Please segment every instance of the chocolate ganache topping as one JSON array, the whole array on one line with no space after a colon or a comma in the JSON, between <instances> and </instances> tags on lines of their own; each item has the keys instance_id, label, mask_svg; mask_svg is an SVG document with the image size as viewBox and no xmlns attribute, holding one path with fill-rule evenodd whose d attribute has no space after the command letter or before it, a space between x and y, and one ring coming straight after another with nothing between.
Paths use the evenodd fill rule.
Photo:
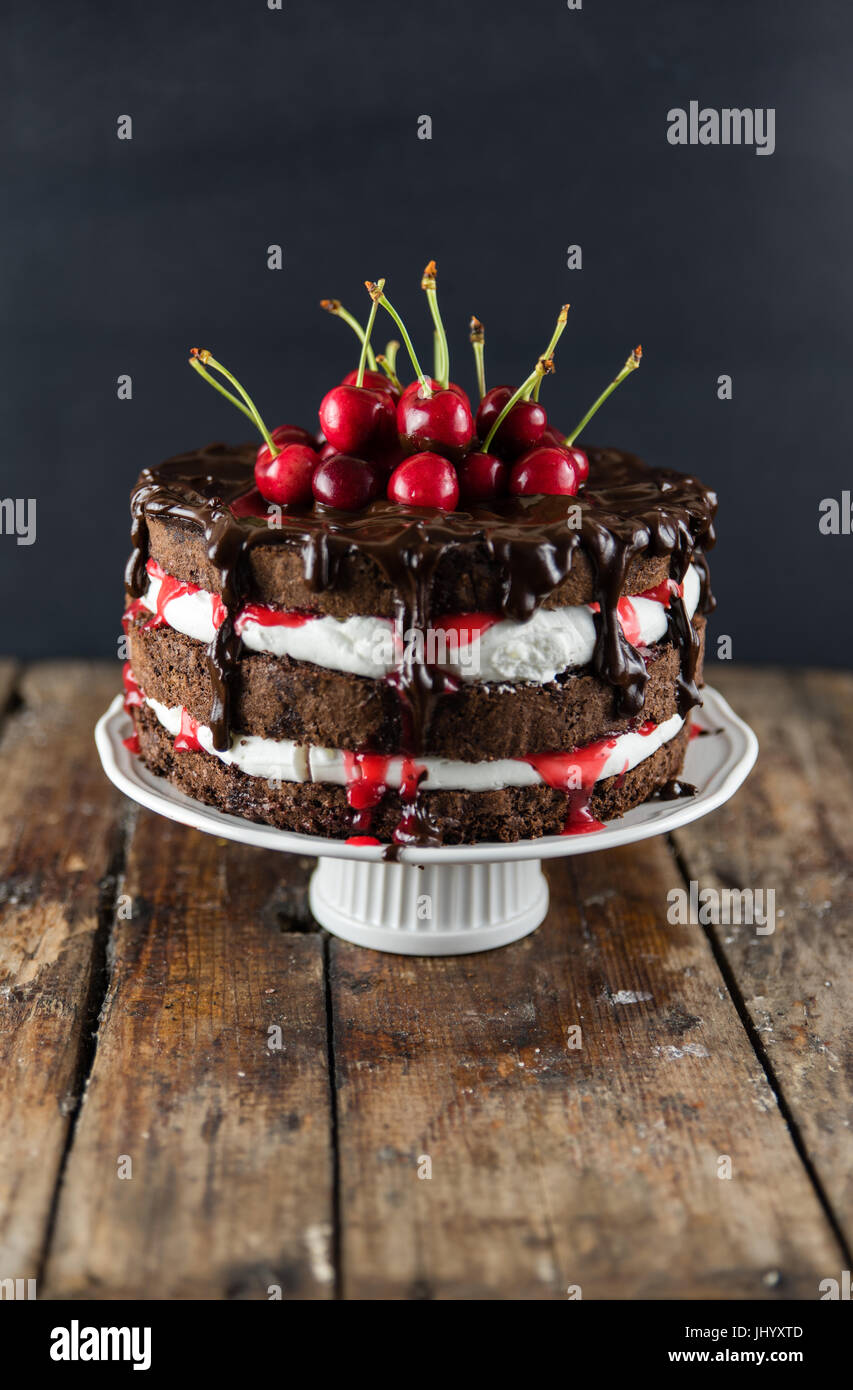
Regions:
<instances>
[{"instance_id":1,"label":"chocolate ganache topping","mask_svg":"<svg viewBox=\"0 0 853 1390\"><path fill-rule=\"evenodd\" d=\"M127 568L127 586L134 599L145 591L150 519L178 521L202 538L227 614L206 652L215 693L209 721L216 749L228 748L231 738L230 687L241 656L241 643L232 625L251 583L249 556L256 547L288 547L300 556L306 588L316 594L339 587L347 562L357 555L371 561L393 590L396 619L404 632L427 629L445 611L440 597L454 573L462 577L475 558L494 572L500 614L523 622L563 584L583 553L591 568L597 613L593 671L616 691L618 713L630 718L642 712L646 679L645 655L627 641L616 610L633 562L644 557L668 557L669 577L679 584L692 561L702 577L701 613L713 610L705 553L714 545L715 494L692 476L648 467L634 456L609 449L589 449L590 477L577 495L515 497L447 513L378 500L356 514L318 506L306 508L271 508L254 488L255 446L212 445L142 472L131 496L133 554ZM402 668L391 677L402 706L405 746L400 752L414 756L423 750L436 700L458 688L450 672L415 661L413 644L407 642ZM673 593L668 610L669 635L680 651L679 712L683 715L700 700L694 680L699 643L681 597Z\"/></svg>"}]
</instances>

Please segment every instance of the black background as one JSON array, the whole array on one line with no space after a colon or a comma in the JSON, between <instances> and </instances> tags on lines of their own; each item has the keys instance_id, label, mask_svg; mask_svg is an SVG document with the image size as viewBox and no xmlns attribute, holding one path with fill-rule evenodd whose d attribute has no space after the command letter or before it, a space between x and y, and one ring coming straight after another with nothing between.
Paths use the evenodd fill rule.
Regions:
<instances>
[{"instance_id":1,"label":"black background","mask_svg":"<svg viewBox=\"0 0 853 1390\"><path fill-rule=\"evenodd\" d=\"M731 634L734 659L845 666L851 537L820 535L818 503L849 486L851 273L851 7L827 0L730 3L669 0L585 0L579 12L559 0L434 0L427 6L321 1L269 11L265 0L125 0L125 4L6 4L0 99L3 110L3 282L5 428L0 495L38 499L38 542L26 548L1 535L2 650L28 655L115 654L128 538L127 494L141 466L212 438L245 438L244 421L186 367L189 346L210 346L244 381L270 423L315 424L320 397L355 361L351 333L316 307L328 295L365 316L364 278L382 276L427 356L430 324L418 283L425 260L435 256L455 380L474 383L465 325L472 311L486 322L489 382L521 380L546 342L561 301L573 306L543 402L568 429L640 340L645 364L609 402L587 441L624 446L659 464L695 472L720 492L720 536L711 571L720 605L713 631ZM667 111L695 100L709 106L776 107L776 153L760 158L751 148L673 147L666 142ZM583 246L583 271L566 269L566 247ZM133 141L117 140L117 116L133 116ZM267 270L266 248L283 246L284 270ZM734 400L717 400L719 374L733 376ZM132 375L133 400L117 400L116 377ZM417 139L419 115L432 116L433 140Z\"/></svg>"}]
</instances>

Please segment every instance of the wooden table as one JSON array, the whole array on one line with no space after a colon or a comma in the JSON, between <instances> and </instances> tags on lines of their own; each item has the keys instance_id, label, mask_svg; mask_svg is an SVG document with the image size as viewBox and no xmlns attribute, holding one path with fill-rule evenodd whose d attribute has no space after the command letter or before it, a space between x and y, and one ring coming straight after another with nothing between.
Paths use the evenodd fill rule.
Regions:
<instances>
[{"instance_id":1,"label":"wooden table","mask_svg":"<svg viewBox=\"0 0 853 1390\"><path fill-rule=\"evenodd\" d=\"M552 910L533 937L494 953L451 959L410 959L367 952L328 937L311 922L305 897L310 862L214 839L137 810L109 786L95 755L91 729L119 685L118 666L68 664L2 669L3 732L0 849L0 1277L37 1277L39 1296L266 1299L276 1285L287 1299L565 1299L570 1286L592 1298L817 1298L819 1281L853 1267L853 986L849 865L853 846L853 677L838 673L715 668L713 678L762 742L758 767L730 805L672 838L548 864ZM667 893L693 880L704 886L775 889L777 930L669 925Z\"/></svg>"}]
</instances>

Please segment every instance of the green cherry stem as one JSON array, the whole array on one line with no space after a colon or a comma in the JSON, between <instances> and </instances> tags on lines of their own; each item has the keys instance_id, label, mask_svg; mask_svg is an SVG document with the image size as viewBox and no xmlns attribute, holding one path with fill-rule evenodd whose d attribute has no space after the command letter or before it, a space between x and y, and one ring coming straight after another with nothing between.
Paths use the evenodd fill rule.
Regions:
<instances>
[{"instance_id":1,"label":"green cherry stem","mask_svg":"<svg viewBox=\"0 0 853 1390\"><path fill-rule=\"evenodd\" d=\"M414 370L421 384L421 396L428 400L433 394L431 386L420 365L410 338L401 318L377 284L365 280L365 285L372 299L382 305L396 323L400 331Z\"/></svg>"},{"instance_id":2,"label":"green cherry stem","mask_svg":"<svg viewBox=\"0 0 853 1390\"><path fill-rule=\"evenodd\" d=\"M363 344L366 340L365 330L355 317L344 308L339 300L333 299L325 299L320 302L323 309L338 317L350 326ZM376 370L376 360L372 349L368 343L367 362L370 370Z\"/></svg>"},{"instance_id":3,"label":"green cherry stem","mask_svg":"<svg viewBox=\"0 0 853 1390\"><path fill-rule=\"evenodd\" d=\"M570 304L562 306L551 342L543 355L547 358L551 357L565 328ZM543 376L539 376L531 394L532 399L538 402Z\"/></svg>"},{"instance_id":4,"label":"green cherry stem","mask_svg":"<svg viewBox=\"0 0 853 1390\"><path fill-rule=\"evenodd\" d=\"M214 358L208 349L199 350L191 348L190 365L199 370L197 362L218 372L235 388L244 401L245 407L240 406L258 428L269 450L272 457L276 457L280 451L274 442L251 398L234 376ZM206 372L202 371L202 375L234 404L240 404L230 393L226 391Z\"/></svg>"},{"instance_id":5,"label":"green cherry stem","mask_svg":"<svg viewBox=\"0 0 853 1390\"><path fill-rule=\"evenodd\" d=\"M371 337L378 307L378 300L373 298L368 321L363 342L355 385L359 388L363 387L364 376ZM377 290L383 291L385 282L383 278L377 282ZM376 369L376 362L374 357L373 371Z\"/></svg>"},{"instance_id":6,"label":"green cherry stem","mask_svg":"<svg viewBox=\"0 0 853 1390\"><path fill-rule=\"evenodd\" d=\"M570 447L612 392L635 370L639 368L642 357L642 348L639 344L632 352L620 372L602 393L572 432L563 441L564 447Z\"/></svg>"},{"instance_id":7,"label":"green cherry stem","mask_svg":"<svg viewBox=\"0 0 853 1390\"><path fill-rule=\"evenodd\" d=\"M510 398L492 426L482 446L482 453L487 454L492 440L506 417L519 401L528 399L531 392L546 373L554 370L553 358L547 358L543 356L538 360L533 372L522 384Z\"/></svg>"},{"instance_id":8,"label":"green cherry stem","mask_svg":"<svg viewBox=\"0 0 853 1390\"><path fill-rule=\"evenodd\" d=\"M482 446L482 452L487 454L492 440L503 421L517 403L521 400L528 400L533 392L538 400L538 389L545 374L554 370L553 353L566 325L568 311L570 306L566 304L561 308L553 334L546 350L538 360L533 371L510 398L494 422Z\"/></svg>"},{"instance_id":9,"label":"green cherry stem","mask_svg":"<svg viewBox=\"0 0 853 1390\"><path fill-rule=\"evenodd\" d=\"M209 373L197 358L190 357L189 364L204 380L245 415L256 426L255 418L242 401L228 390Z\"/></svg>"},{"instance_id":10,"label":"green cherry stem","mask_svg":"<svg viewBox=\"0 0 853 1390\"><path fill-rule=\"evenodd\" d=\"M469 326L469 334L475 358L477 381L480 401L486 393L484 359L484 328L482 324L476 317L472 317Z\"/></svg>"},{"instance_id":11,"label":"green cherry stem","mask_svg":"<svg viewBox=\"0 0 853 1390\"><path fill-rule=\"evenodd\" d=\"M385 346L384 358L390 368L391 374L396 374L396 361L400 346L399 340L391 339ZM377 355L377 362L379 360Z\"/></svg>"},{"instance_id":12,"label":"green cherry stem","mask_svg":"<svg viewBox=\"0 0 853 1390\"><path fill-rule=\"evenodd\" d=\"M402 393L403 388L386 355L378 354L376 358L377 365L379 366L396 390Z\"/></svg>"},{"instance_id":13,"label":"green cherry stem","mask_svg":"<svg viewBox=\"0 0 853 1390\"><path fill-rule=\"evenodd\" d=\"M438 305L436 277L437 273L436 262L432 259L424 269L421 285L426 294L435 329L435 363L434 374L443 389L447 389L449 382L449 352L446 334Z\"/></svg>"}]
</instances>

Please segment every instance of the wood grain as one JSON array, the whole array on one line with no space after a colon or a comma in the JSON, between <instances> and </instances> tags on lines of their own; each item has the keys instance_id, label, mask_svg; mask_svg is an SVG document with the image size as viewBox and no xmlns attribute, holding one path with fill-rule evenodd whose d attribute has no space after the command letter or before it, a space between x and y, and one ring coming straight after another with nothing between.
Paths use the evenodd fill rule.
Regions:
<instances>
[{"instance_id":1,"label":"wood grain","mask_svg":"<svg viewBox=\"0 0 853 1390\"><path fill-rule=\"evenodd\" d=\"M551 865L552 909L540 931L520 944L480 956L443 960L393 959L332 943L331 974L338 1092L344 1297L566 1299L568 1286L580 1286L584 1298L668 1298L815 1297L818 1281L838 1268L838 1249L700 930L666 925L667 891L682 879L663 841L643 845ZM569 1050L567 1029L580 1024L583 1046ZM733 1178L717 1177L720 1155L731 1156ZM432 1161L432 1178L417 1176L424 1155Z\"/></svg>"},{"instance_id":2,"label":"wood grain","mask_svg":"<svg viewBox=\"0 0 853 1390\"><path fill-rule=\"evenodd\" d=\"M849 1246L853 1246L853 914L853 676L840 672L727 669L720 665L711 678L756 731L761 747L758 763L743 791L717 813L674 836L687 874L703 887L769 888L775 892L776 931L760 937L751 926L734 924L712 928L720 953L728 965L823 1188L835 1210Z\"/></svg>"},{"instance_id":3,"label":"wood grain","mask_svg":"<svg viewBox=\"0 0 853 1390\"><path fill-rule=\"evenodd\" d=\"M280 884L287 870L302 872L286 856L229 843L144 813L133 838L123 890L130 902L130 918L116 921L110 944L112 968L99 1029L97 1051L61 1193L45 1288L48 1296L266 1299L277 1286L283 1298L327 1298L334 1293L332 1153L322 937L282 930ZM281 1028L281 1048L270 1049L269 1029Z\"/></svg>"},{"instance_id":4,"label":"wood grain","mask_svg":"<svg viewBox=\"0 0 853 1390\"><path fill-rule=\"evenodd\" d=\"M306 908L309 862L212 839L133 809L106 783L94 751L91 727L117 686L116 667L75 663L17 671L0 661L4 796L0 802L0 1277L41 1277L40 1297L259 1298L384 1298L566 1298L570 1285L589 1298L815 1298L819 1280L851 1267L835 1233L853 1226L853 1047L849 868L853 839L853 679L839 673L714 670L714 678L763 743L757 770L724 810L673 837L678 860L663 840L551 865L552 910L542 929L526 941L492 954L445 960L398 959L356 949L319 933ZM692 877L704 885L774 888L777 931L761 938L750 928L668 926L667 893ZM732 1159L732 1179L717 1177L721 1155ZM267 1046L272 1026L282 1028L282 1050ZM581 1048L566 1046L573 1027L581 1026ZM334 1051L335 1101L327 1071ZM783 1099L781 1114L763 1066Z\"/></svg>"},{"instance_id":5,"label":"wood grain","mask_svg":"<svg viewBox=\"0 0 853 1390\"><path fill-rule=\"evenodd\" d=\"M67 664L32 667L20 683L20 706L9 716L0 746L4 790L0 802L0 1277L37 1277L58 1176L82 1078L103 966L100 918L103 900L111 891L110 873L119 850L128 806L108 784L95 754L91 730L119 684L118 668ZM7 703L12 672L8 666L0 679L0 703Z\"/></svg>"}]
</instances>

